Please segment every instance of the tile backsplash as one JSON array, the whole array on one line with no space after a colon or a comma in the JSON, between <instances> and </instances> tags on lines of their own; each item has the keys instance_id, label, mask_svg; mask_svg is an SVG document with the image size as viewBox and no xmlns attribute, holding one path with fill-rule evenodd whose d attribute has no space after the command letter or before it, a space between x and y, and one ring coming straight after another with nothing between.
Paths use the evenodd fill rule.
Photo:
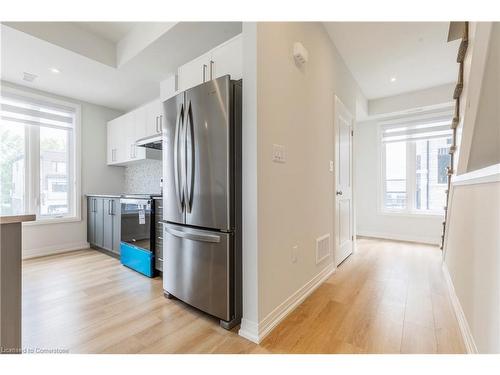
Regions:
<instances>
[{"instance_id":1,"label":"tile backsplash","mask_svg":"<svg viewBox=\"0 0 500 375\"><path fill-rule=\"evenodd\" d=\"M162 174L162 160L143 160L125 168L125 185L124 192L132 194L161 194L160 181Z\"/></svg>"}]
</instances>

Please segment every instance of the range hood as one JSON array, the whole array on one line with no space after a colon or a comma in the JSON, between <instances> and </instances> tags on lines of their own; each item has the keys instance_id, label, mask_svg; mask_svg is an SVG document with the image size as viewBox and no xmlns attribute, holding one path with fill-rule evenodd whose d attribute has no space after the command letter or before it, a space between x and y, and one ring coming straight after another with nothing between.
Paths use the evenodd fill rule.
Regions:
<instances>
[{"instance_id":1,"label":"range hood","mask_svg":"<svg viewBox=\"0 0 500 375\"><path fill-rule=\"evenodd\" d=\"M155 136L150 136L142 138L136 141L136 146L142 147L159 150L162 150L162 136L160 135L153 135Z\"/></svg>"}]
</instances>

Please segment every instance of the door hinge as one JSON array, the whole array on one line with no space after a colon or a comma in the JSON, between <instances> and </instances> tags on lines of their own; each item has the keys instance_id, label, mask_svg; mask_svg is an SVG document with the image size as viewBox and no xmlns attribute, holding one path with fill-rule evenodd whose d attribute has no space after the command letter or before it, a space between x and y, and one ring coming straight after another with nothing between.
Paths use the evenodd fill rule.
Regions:
<instances>
[{"instance_id":1,"label":"door hinge","mask_svg":"<svg viewBox=\"0 0 500 375\"><path fill-rule=\"evenodd\" d=\"M351 131L351 135L352 137L354 133L352 129Z\"/></svg>"},{"instance_id":2,"label":"door hinge","mask_svg":"<svg viewBox=\"0 0 500 375\"><path fill-rule=\"evenodd\" d=\"M354 236L352 234L351 239L353 242L354 240Z\"/></svg>"}]
</instances>

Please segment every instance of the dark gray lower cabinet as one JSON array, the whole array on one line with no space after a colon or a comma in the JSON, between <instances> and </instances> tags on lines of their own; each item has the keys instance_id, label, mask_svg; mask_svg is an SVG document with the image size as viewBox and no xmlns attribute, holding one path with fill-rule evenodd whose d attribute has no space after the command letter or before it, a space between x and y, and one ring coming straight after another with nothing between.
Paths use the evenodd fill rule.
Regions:
<instances>
[{"instance_id":1,"label":"dark gray lower cabinet","mask_svg":"<svg viewBox=\"0 0 500 375\"><path fill-rule=\"evenodd\" d=\"M89 196L88 199L88 240L91 246L97 248L106 250L114 253L120 255L120 198L96 197Z\"/></svg>"}]
</instances>

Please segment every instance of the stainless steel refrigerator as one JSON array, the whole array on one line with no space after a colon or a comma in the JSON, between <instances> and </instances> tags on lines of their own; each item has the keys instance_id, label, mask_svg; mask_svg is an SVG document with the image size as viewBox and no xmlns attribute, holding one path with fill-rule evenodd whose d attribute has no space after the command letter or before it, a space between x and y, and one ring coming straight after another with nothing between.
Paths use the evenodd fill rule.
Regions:
<instances>
[{"instance_id":1,"label":"stainless steel refrigerator","mask_svg":"<svg viewBox=\"0 0 500 375\"><path fill-rule=\"evenodd\" d=\"M221 326L229 330L241 321L241 81L232 81L229 76L224 76L187 90L164 102L163 109L165 121L163 129L163 227L163 286L166 297L173 296L199 309L220 319Z\"/></svg>"}]
</instances>

